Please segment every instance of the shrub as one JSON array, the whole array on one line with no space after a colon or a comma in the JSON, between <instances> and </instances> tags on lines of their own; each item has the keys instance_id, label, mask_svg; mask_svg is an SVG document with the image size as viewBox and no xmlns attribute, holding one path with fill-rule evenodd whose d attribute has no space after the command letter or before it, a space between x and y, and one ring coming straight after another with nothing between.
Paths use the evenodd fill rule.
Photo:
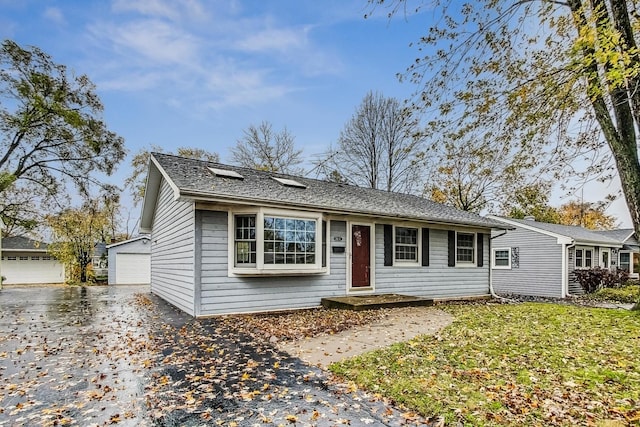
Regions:
<instances>
[{"instance_id":1,"label":"shrub","mask_svg":"<svg viewBox=\"0 0 640 427\"><path fill-rule=\"evenodd\" d=\"M627 282L629 277L628 273L624 270L618 269L614 271L597 267L592 269L578 270L574 271L577 281L579 282L586 293L592 293L603 288L618 288Z\"/></svg>"},{"instance_id":2,"label":"shrub","mask_svg":"<svg viewBox=\"0 0 640 427\"><path fill-rule=\"evenodd\" d=\"M615 301L621 303L636 303L640 294L640 286L636 285L631 285L618 288L608 288L600 289L589 298L600 301Z\"/></svg>"}]
</instances>

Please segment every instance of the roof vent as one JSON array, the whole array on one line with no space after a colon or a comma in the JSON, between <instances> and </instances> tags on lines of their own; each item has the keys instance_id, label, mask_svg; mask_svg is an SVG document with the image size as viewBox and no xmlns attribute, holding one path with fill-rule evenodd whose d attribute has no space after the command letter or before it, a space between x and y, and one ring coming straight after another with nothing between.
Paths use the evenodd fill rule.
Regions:
<instances>
[{"instance_id":1,"label":"roof vent","mask_svg":"<svg viewBox=\"0 0 640 427\"><path fill-rule=\"evenodd\" d=\"M525 216L523 219L527 221L531 221L535 222L536 220L534 216L528 215L530 216Z\"/></svg>"},{"instance_id":2,"label":"roof vent","mask_svg":"<svg viewBox=\"0 0 640 427\"><path fill-rule=\"evenodd\" d=\"M308 187L307 186L299 182L292 179L288 179L275 177L270 177L273 179L283 185L290 187L301 188L305 189Z\"/></svg>"},{"instance_id":3,"label":"roof vent","mask_svg":"<svg viewBox=\"0 0 640 427\"><path fill-rule=\"evenodd\" d=\"M216 176L230 178L238 179L243 180L244 178L242 175L234 171L230 170L221 169L209 167L207 168Z\"/></svg>"}]
</instances>

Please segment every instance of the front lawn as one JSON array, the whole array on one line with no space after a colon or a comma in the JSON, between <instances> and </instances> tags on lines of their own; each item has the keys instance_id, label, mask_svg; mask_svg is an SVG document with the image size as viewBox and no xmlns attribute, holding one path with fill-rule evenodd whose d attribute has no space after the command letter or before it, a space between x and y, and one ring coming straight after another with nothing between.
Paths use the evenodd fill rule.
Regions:
<instances>
[{"instance_id":1,"label":"front lawn","mask_svg":"<svg viewBox=\"0 0 640 427\"><path fill-rule=\"evenodd\" d=\"M442 417L447 424L484 425L625 425L640 423L640 313L634 312L538 303L511 305L459 305L445 306L456 318L455 322L435 336L425 336L331 365L332 372L365 388L388 397L427 417Z\"/></svg>"}]
</instances>

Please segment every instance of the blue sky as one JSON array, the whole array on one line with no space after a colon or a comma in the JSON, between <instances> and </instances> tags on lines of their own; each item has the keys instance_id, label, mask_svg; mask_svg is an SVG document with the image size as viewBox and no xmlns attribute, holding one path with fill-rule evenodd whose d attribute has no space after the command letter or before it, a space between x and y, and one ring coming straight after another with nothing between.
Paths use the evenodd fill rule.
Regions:
<instances>
[{"instance_id":1,"label":"blue sky","mask_svg":"<svg viewBox=\"0 0 640 427\"><path fill-rule=\"evenodd\" d=\"M35 45L79 74L87 74L95 84L105 107L104 118L111 129L124 137L130 154L151 143L172 152L179 146L199 147L219 153L223 162L230 162L230 149L248 126L265 120L271 122L276 130L286 127L295 137L307 160L324 151L333 143L367 92L373 90L403 100L416 89L411 83L400 83L396 77L419 55L417 49L409 46L427 31L429 13L407 19L399 16L389 20L384 10L378 10L371 19L363 19L369 10L366 0L297 1L293 0L250 1L184 0L0 0L0 37L14 40L22 46ZM129 160L125 160L110 181L118 185L130 173ZM616 215L624 220L624 209L614 208Z\"/></svg>"}]
</instances>

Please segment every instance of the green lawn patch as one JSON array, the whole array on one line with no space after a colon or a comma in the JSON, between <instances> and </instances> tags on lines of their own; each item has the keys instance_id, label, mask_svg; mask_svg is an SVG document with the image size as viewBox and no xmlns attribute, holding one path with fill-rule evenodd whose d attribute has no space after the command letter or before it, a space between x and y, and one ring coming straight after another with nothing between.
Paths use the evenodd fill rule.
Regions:
<instances>
[{"instance_id":1,"label":"green lawn patch","mask_svg":"<svg viewBox=\"0 0 640 427\"><path fill-rule=\"evenodd\" d=\"M630 285L618 288L607 288L601 289L594 293L585 295L584 298L587 299L599 301L611 301L623 303L634 303L639 300L640 292L640 285Z\"/></svg>"},{"instance_id":2,"label":"green lawn patch","mask_svg":"<svg viewBox=\"0 0 640 427\"><path fill-rule=\"evenodd\" d=\"M587 308L565 305L529 303L513 305L468 305L444 307L456 317L455 322L435 336L425 336L331 365L332 372L369 390L384 395L427 417L443 417L447 424L484 425L625 425L640 423L640 313L627 311Z\"/></svg>"}]
</instances>

